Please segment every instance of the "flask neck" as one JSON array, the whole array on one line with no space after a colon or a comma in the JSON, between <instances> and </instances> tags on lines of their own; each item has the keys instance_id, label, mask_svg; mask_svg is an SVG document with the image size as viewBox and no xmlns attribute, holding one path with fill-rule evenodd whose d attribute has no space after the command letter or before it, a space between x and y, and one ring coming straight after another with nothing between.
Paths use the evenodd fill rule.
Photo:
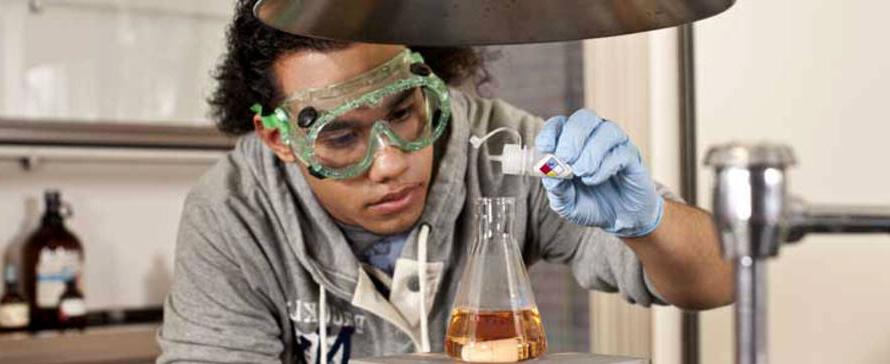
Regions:
<instances>
[{"instance_id":1,"label":"flask neck","mask_svg":"<svg viewBox=\"0 0 890 364\"><path fill-rule=\"evenodd\" d=\"M489 238L495 235L513 235L513 224L515 213L514 198L497 197L499 198L480 198L477 207L477 212L479 217L478 236Z\"/></svg>"}]
</instances>

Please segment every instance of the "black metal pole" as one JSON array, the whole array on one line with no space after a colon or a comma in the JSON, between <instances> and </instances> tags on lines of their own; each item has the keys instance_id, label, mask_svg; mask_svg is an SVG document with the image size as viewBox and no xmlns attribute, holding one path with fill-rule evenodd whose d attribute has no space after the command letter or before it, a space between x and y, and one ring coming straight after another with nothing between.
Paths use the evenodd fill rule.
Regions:
<instances>
[{"instance_id":1,"label":"black metal pole","mask_svg":"<svg viewBox=\"0 0 890 364\"><path fill-rule=\"evenodd\" d=\"M680 89L681 103L680 107L681 153L681 169L682 197L691 205L697 205L697 159L697 143L694 64L694 29L692 23L678 27L680 67ZM682 315L682 364L700 364L699 329L699 313L684 311Z\"/></svg>"}]
</instances>

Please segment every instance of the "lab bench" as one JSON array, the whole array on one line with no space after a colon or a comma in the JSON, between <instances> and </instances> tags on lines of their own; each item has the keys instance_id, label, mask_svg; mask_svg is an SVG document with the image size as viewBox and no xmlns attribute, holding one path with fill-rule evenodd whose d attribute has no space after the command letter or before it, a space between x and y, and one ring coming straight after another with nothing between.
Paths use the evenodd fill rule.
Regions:
<instances>
[{"instance_id":1,"label":"lab bench","mask_svg":"<svg viewBox=\"0 0 890 364\"><path fill-rule=\"evenodd\" d=\"M138 325L114 326L90 328L83 331L65 332L49 332L34 334L22 333L0 334L0 363L33 364L77 364L98 363L147 364L154 362L159 353L155 338L159 324L142 324Z\"/></svg>"},{"instance_id":2,"label":"lab bench","mask_svg":"<svg viewBox=\"0 0 890 364\"><path fill-rule=\"evenodd\" d=\"M601 355L588 353L556 353L554 354L547 354L539 358L521 362L519 363L538 364L637 364L649 364L649 360L641 358L625 357ZM427 353L425 354L413 354L390 356L375 358L363 358L351 360L354 364L460 364L464 362L452 359L441 353Z\"/></svg>"}]
</instances>

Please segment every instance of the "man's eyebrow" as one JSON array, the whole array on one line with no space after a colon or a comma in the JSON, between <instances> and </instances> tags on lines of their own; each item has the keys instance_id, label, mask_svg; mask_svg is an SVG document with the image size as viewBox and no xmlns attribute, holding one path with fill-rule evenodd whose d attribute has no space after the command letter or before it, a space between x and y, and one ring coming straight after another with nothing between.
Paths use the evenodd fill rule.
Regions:
<instances>
[{"instance_id":1,"label":"man's eyebrow","mask_svg":"<svg viewBox=\"0 0 890 364\"><path fill-rule=\"evenodd\" d=\"M393 98L388 101L386 105L385 104L386 109L391 109L397 106L402 104L410 98L413 97L416 89L411 89L405 90L398 94Z\"/></svg>"},{"instance_id":2,"label":"man's eyebrow","mask_svg":"<svg viewBox=\"0 0 890 364\"><path fill-rule=\"evenodd\" d=\"M333 121L332 121L323 127L323 132L331 132L338 131L344 129L354 128L363 124L359 121L346 119L342 120L338 119Z\"/></svg>"},{"instance_id":3,"label":"man's eyebrow","mask_svg":"<svg viewBox=\"0 0 890 364\"><path fill-rule=\"evenodd\" d=\"M341 119L337 118L329 123L323 128L324 132L331 132L349 128L361 127L365 124L362 121L350 119ZM392 109L399 105L404 103L415 95L416 89L410 89L402 91L394 97L386 101L386 109Z\"/></svg>"}]
</instances>

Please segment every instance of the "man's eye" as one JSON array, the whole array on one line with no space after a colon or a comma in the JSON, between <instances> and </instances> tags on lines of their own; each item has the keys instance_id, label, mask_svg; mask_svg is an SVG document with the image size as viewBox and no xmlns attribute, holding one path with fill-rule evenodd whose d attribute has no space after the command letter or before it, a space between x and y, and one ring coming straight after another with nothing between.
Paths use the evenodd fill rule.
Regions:
<instances>
[{"instance_id":1,"label":"man's eye","mask_svg":"<svg viewBox=\"0 0 890 364\"><path fill-rule=\"evenodd\" d=\"M413 106L408 106L410 107L406 107L393 111L390 115L389 121L394 122L402 121L406 119L411 115L413 110Z\"/></svg>"},{"instance_id":2,"label":"man's eye","mask_svg":"<svg viewBox=\"0 0 890 364\"><path fill-rule=\"evenodd\" d=\"M358 138L357 132L346 130L338 132L330 133L319 137L318 139L325 147L334 148L346 148L351 147Z\"/></svg>"}]
</instances>

